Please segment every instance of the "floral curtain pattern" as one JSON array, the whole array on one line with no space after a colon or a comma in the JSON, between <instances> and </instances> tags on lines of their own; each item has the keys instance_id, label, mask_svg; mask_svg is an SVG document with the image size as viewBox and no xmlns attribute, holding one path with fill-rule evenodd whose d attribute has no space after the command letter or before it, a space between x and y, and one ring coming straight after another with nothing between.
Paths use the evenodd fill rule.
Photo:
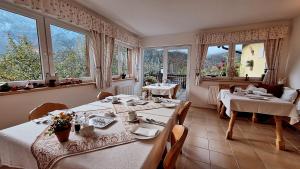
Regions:
<instances>
[{"instance_id":1,"label":"floral curtain pattern","mask_svg":"<svg viewBox=\"0 0 300 169\"><path fill-rule=\"evenodd\" d=\"M229 78L235 77L235 67L234 58L235 56L232 44L234 44L257 41L265 41L266 58L267 62L268 71L264 79L264 83L271 84L275 84L277 81L278 64L281 49L283 45L283 39L288 37L289 29L289 25L278 25L269 27L237 31L227 32L202 32L197 38L197 45L198 51L195 81L196 81L195 85L200 85L202 77L201 72L206 57L208 46L210 45L231 44L231 50L229 51L228 64L228 74Z\"/></svg>"},{"instance_id":2,"label":"floral curtain pattern","mask_svg":"<svg viewBox=\"0 0 300 169\"><path fill-rule=\"evenodd\" d=\"M141 58L141 48L139 47L135 47L134 49L133 47L132 57L133 55L132 62L132 68L133 76L138 83L139 79L139 71L140 69L139 64L140 66L139 62L140 62L139 58Z\"/></svg>"},{"instance_id":3,"label":"floral curtain pattern","mask_svg":"<svg viewBox=\"0 0 300 169\"><path fill-rule=\"evenodd\" d=\"M199 39L201 44L226 44L239 43L253 41L263 41L269 39L274 39L283 38L288 36L289 29L289 25L278 25L280 26L276 26L265 28L254 29L238 31L230 32L207 32L203 33L202 37Z\"/></svg>"},{"instance_id":4,"label":"floral curtain pattern","mask_svg":"<svg viewBox=\"0 0 300 169\"><path fill-rule=\"evenodd\" d=\"M93 13L89 11L85 8L70 0L9 0L18 5L24 6L28 8L32 9L41 13L50 15L56 18L84 28L90 31L94 31L105 34L106 36L113 37L121 41L129 44L133 46L138 46L138 38L124 29L114 24L108 22L101 16L97 14Z\"/></svg>"}]
</instances>

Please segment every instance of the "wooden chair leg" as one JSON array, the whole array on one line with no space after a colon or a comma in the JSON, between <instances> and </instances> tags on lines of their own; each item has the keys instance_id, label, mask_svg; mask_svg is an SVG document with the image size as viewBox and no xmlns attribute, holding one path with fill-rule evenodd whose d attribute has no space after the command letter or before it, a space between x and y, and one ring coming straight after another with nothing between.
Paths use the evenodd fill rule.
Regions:
<instances>
[{"instance_id":1,"label":"wooden chair leg","mask_svg":"<svg viewBox=\"0 0 300 169\"><path fill-rule=\"evenodd\" d=\"M282 126L282 118L279 116L274 116L275 121L276 125L276 148L279 150L285 150L285 142L283 137Z\"/></svg>"},{"instance_id":2,"label":"wooden chair leg","mask_svg":"<svg viewBox=\"0 0 300 169\"><path fill-rule=\"evenodd\" d=\"M257 123L257 115L258 114L254 113L252 115L252 123Z\"/></svg>"},{"instance_id":3,"label":"wooden chair leg","mask_svg":"<svg viewBox=\"0 0 300 169\"><path fill-rule=\"evenodd\" d=\"M218 114L220 114L221 108L223 104L222 101L218 101L217 106L217 110Z\"/></svg>"},{"instance_id":4,"label":"wooden chair leg","mask_svg":"<svg viewBox=\"0 0 300 169\"><path fill-rule=\"evenodd\" d=\"M224 119L225 118L226 118L225 114L226 108L224 104L223 104L219 113L219 117Z\"/></svg>"},{"instance_id":5,"label":"wooden chair leg","mask_svg":"<svg viewBox=\"0 0 300 169\"><path fill-rule=\"evenodd\" d=\"M228 129L226 135L226 139L232 139L233 131L234 124L237 116L237 112L236 111L232 111L231 113L231 117L229 123Z\"/></svg>"}]
</instances>

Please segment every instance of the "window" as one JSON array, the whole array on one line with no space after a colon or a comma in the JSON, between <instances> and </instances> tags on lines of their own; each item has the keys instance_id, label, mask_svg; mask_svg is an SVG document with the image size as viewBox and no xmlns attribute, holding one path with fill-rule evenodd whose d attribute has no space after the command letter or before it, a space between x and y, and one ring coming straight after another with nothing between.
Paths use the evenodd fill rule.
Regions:
<instances>
[{"instance_id":1,"label":"window","mask_svg":"<svg viewBox=\"0 0 300 169\"><path fill-rule=\"evenodd\" d=\"M54 25L50 25L51 37L52 42L53 60L54 67L60 78L75 78L86 77L90 76L89 62L89 58L87 54L86 43L86 36L83 34L59 27Z\"/></svg>"},{"instance_id":2,"label":"window","mask_svg":"<svg viewBox=\"0 0 300 169\"><path fill-rule=\"evenodd\" d=\"M247 44L236 44L235 47L235 70L236 68L235 76L238 77L246 77L247 74L250 77L260 77L264 73L264 69L266 69L266 60L264 50L264 43L249 43Z\"/></svg>"},{"instance_id":3,"label":"window","mask_svg":"<svg viewBox=\"0 0 300 169\"><path fill-rule=\"evenodd\" d=\"M187 73L187 65L188 49L186 48L181 48L177 49L172 49L168 50L168 74L179 75L186 75Z\"/></svg>"},{"instance_id":4,"label":"window","mask_svg":"<svg viewBox=\"0 0 300 169\"><path fill-rule=\"evenodd\" d=\"M204 65L203 66L202 72L204 76L216 77L217 76L227 76L227 68L229 52L229 45L222 45L218 46L209 46L207 53L207 54Z\"/></svg>"},{"instance_id":5,"label":"window","mask_svg":"<svg viewBox=\"0 0 300 169\"><path fill-rule=\"evenodd\" d=\"M39 42L37 27L37 20L4 10L0 9L0 82L18 81L29 80L39 80L43 79L42 68L40 53Z\"/></svg>"},{"instance_id":6,"label":"window","mask_svg":"<svg viewBox=\"0 0 300 169\"><path fill-rule=\"evenodd\" d=\"M145 77L148 76L155 76L159 74L162 74L163 68L163 54L164 50L161 48L149 48L144 50L144 73Z\"/></svg>"},{"instance_id":7,"label":"window","mask_svg":"<svg viewBox=\"0 0 300 169\"><path fill-rule=\"evenodd\" d=\"M130 55L130 49L119 44L115 44L114 49L114 53L112 63L112 75L121 75L123 73L128 74L132 73L130 71L130 62L129 60L131 59L129 55Z\"/></svg>"}]
</instances>

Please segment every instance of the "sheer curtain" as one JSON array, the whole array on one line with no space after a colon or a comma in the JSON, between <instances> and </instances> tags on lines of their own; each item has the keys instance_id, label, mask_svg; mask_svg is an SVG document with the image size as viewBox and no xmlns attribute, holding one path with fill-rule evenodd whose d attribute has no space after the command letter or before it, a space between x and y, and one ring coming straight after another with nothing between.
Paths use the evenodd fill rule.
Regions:
<instances>
[{"instance_id":1,"label":"sheer curtain","mask_svg":"<svg viewBox=\"0 0 300 169\"><path fill-rule=\"evenodd\" d=\"M202 76L203 76L201 71L203 67L206 57L209 45L207 44L198 44L198 59L197 63L198 65L196 69L197 72L195 81L195 85L200 85Z\"/></svg>"},{"instance_id":2,"label":"sheer curtain","mask_svg":"<svg viewBox=\"0 0 300 169\"><path fill-rule=\"evenodd\" d=\"M96 32L97 31L91 31L90 34L90 53L94 60L94 68L96 84L97 88L101 89L105 89L106 88L111 87L112 78L112 74L111 70L113 53L114 47L114 38L106 36L105 34Z\"/></svg>"},{"instance_id":3,"label":"sheer curtain","mask_svg":"<svg viewBox=\"0 0 300 169\"><path fill-rule=\"evenodd\" d=\"M267 84L272 85L277 84L277 77L278 73L279 61L280 54L283 44L283 38L280 38L276 39L270 39L266 40L265 45L265 52L267 67L268 69L263 81L264 84Z\"/></svg>"}]
</instances>

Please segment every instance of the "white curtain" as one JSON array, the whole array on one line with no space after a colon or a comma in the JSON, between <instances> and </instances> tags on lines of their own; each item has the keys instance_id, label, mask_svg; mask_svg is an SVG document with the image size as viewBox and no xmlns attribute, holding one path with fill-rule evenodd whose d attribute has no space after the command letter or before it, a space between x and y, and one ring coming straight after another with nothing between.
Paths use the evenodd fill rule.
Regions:
<instances>
[{"instance_id":1,"label":"white curtain","mask_svg":"<svg viewBox=\"0 0 300 169\"><path fill-rule=\"evenodd\" d=\"M111 86L112 76L111 67L113 54L114 44L114 38L110 37L107 36L102 33L99 33L95 31L91 31L90 34L90 39L91 53L94 59L94 68L96 84L97 88L102 89L103 89L107 88Z\"/></svg>"},{"instance_id":2,"label":"white curtain","mask_svg":"<svg viewBox=\"0 0 300 169\"><path fill-rule=\"evenodd\" d=\"M267 67L267 72L263 80L263 83L266 84L273 85L277 84L277 77L278 73L279 61L280 54L283 44L283 39L281 38L277 39L270 39L266 40L265 45L265 52Z\"/></svg>"},{"instance_id":3,"label":"white curtain","mask_svg":"<svg viewBox=\"0 0 300 169\"><path fill-rule=\"evenodd\" d=\"M139 58L141 57L141 48L139 47L135 47L134 49L133 47L132 58L132 68L133 76L138 83L139 80L139 74L140 66L140 62Z\"/></svg>"},{"instance_id":4,"label":"white curtain","mask_svg":"<svg viewBox=\"0 0 300 169\"><path fill-rule=\"evenodd\" d=\"M197 69L196 72L195 85L200 85L202 78L201 80L202 76L203 76L201 71L203 67L206 57L208 49L209 44L198 44L198 56L197 60L198 58L197 65L199 65L195 68Z\"/></svg>"}]
</instances>

